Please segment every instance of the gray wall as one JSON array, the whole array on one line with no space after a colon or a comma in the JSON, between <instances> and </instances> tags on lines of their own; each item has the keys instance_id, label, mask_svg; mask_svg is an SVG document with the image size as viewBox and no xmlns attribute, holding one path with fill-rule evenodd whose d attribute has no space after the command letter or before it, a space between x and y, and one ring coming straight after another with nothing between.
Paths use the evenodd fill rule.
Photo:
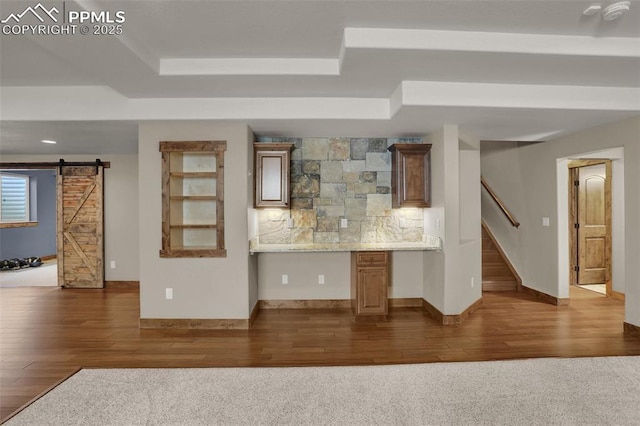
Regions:
<instances>
[{"instance_id":1,"label":"gray wall","mask_svg":"<svg viewBox=\"0 0 640 426\"><path fill-rule=\"evenodd\" d=\"M307 253L263 253L255 254L258 260L259 294L259 300L334 299L350 299L350 252L309 252ZM421 298L423 277L422 252L396 251L392 253L392 275L389 290L389 298ZM318 275L325 275L325 284L318 284ZM282 278L284 274L288 275L288 284L282 285Z\"/></svg>"},{"instance_id":2,"label":"gray wall","mask_svg":"<svg viewBox=\"0 0 640 426\"><path fill-rule=\"evenodd\" d=\"M93 161L97 158L111 162L111 168L105 170L104 194L105 200L104 210L105 230L105 281L135 281L139 280L138 241L138 164L137 155L94 155L65 155L61 157L68 161ZM48 155L2 155L2 162L54 162L59 160L60 156ZM116 268L109 268L112 260L116 262Z\"/></svg>"},{"instance_id":3,"label":"gray wall","mask_svg":"<svg viewBox=\"0 0 640 426\"><path fill-rule=\"evenodd\" d=\"M36 202L31 201L31 219L38 222L37 227L12 228L0 229L0 259L19 258L35 256L56 255L56 181L55 170L33 170L15 171L7 170L7 172L30 176L32 192L35 184Z\"/></svg>"},{"instance_id":4,"label":"gray wall","mask_svg":"<svg viewBox=\"0 0 640 426\"><path fill-rule=\"evenodd\" d=\"M431 135L432 151L432 209L425 209L425 233L443 238L443 252L424 252L424 299L446 315L457 315L481 298L481 240L480 217L480 164L479 141L469 135L462 135L456 125L445 125L442 130Z\"/></svg>"},{"instance_id":5,"label":"gray wall","mask_svg":"<svg viewBox=\"0 0 640 426\"><path fill-rule=\"evenodd\" d=\"M556 297L568 297L568 269L565 264L568 255L566 206L567 181L561 174L566 167L562 165L567 159L579 157L594 152L619 148L624 148L624 210L624 228L625 241L623 253L613 260L613 264L624 265L624 285L616 288L624 288L626 299L626 321L640 326L640 224L640 184L640 116L625 120L593 128L543 143L520 145L513 144L503 150L495 147L482 150L482 173L521 222L520 228L516 231L485 201L483 205L483 217L519 272L525 285ZM541 217L551 217L551 227L542 227Z\"/></svg>"},{"instance_id":6,"label":"gray wall","mask_svg":"<svg viewBox=\"0 0 640 426\"><path fill-rule=\"evenodd\" d=\"M250 256L247 217L251 207L249 190L251 175L248 158L252 153L252 142L251 133L246 125L233 122L201 121L159 121L141 123L139 127L139 184L140 298L141 318L238 319L245 319L249 317L251 301L255 298L255 261ZM225 240L227 258L160 258L162 209L161 160L159 141L178 141L201 140L226 140L224 180ZM174 298L170 300L165 299L165 288L174 288Z\"/></svg>"}]
</instances>

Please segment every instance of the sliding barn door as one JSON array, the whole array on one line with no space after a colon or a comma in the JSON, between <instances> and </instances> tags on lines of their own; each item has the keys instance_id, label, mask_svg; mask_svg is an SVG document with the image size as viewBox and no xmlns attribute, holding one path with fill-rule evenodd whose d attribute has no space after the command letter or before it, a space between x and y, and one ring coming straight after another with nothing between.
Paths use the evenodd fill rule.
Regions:
<instances>
[{"instance_id":1,"label":"sliding barn door","mask_svg":"<svg viewBox=\"0 0 640 426\"><path fill-rule=\"evenodd\" d=\"M58 263L58 286L73 288L104 288L103 213L103 166L93 166L65 166L60 168L58 175L57 187L58 213L57 249Z\"/></svg>"}]
</instances>

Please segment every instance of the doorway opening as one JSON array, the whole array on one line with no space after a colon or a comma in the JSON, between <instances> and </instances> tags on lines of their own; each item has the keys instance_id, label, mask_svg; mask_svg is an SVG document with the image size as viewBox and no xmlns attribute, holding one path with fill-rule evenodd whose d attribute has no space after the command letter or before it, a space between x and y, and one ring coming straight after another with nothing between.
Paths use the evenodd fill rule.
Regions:
<instances>
[{"instance_id":1,"label":"doorway opening","mask_svg":"<svg viewBox=\"0 0 640 426\"><path fill-rule=\"evenodd\" d=\"M0 227L2 243L0 247L0 287L14 287L57 286L56 211L56 171L52 169L30 169L0 168L2 179L2 221Z\"/></svg>"},{"instance_id":2,"label":"doorway opening","mask_svg":"<svg viewBox=\"0 0 640 426\"><path fill-rule=\"evenodd\" d=\"M66 162L62 159L58 162L44 163L0 163L0 170L15 172L19 170L29 173L42 169L54 177L54 184L46 191L38 191L50 196L53 213L53 242L50 249L55 255L56 276L55 285L62 287L81 288L104 288L104 213L103 170L110 167L110 163L99 160L92 162ZM40 225L31 214L33 204L38 204L38 198L30 199L33 193L26 191L28 200L25 205L29 212L22 222L3 223L1 231L9 231L37 229ZM9 242L16 243L17 239L9 235L3 235L3 246L9 246ZM24 239L30 243L38 243L39 239L27 233Z\"/></svg>"},{"instance_id":3,"label":"doorway opening","mask_svg":"<svg viewBox=\"0 0 640 426\"><path fill-rule=\"evenodd\" d=\"M569 242L570 246L569 261L569 284L598 293L608 297L623 299L624 295L615 291L613 285L612 263L613 259L613 234L612 230L613 186L612 159L578 159L569 161Z\"/></svg>"},{"instance_id":4,"label":"doorway opening","mask_svg":"<svg viewBox=\"0 0 640 426\"><path fill-rule=\"evenodd\" d=\"M577 153L567 157L557 159L557 186L558 230L557 240L558 246L558 292L561 298L570 298L570 288L578 290L575 271L577 252L572 247L575 240L576 221L573 217L572 209L576 210L576 202L572 194L576 191L574 169L580 166L594 165L584 161L594 161L602 165L609 161L611 178L607 185L611 190L610 207L610 242L609 262L606 273L605 292L607 281L611 286L611 292L606 296L624 301L626 280L625 265L625 247L626 243L625 226L625 172L624 147L615 147L596 151ZM593 295L599 297L598 293L588 292Z\"/></svg>"},{"instance_id":5,"label":"doorway opening","mask_svg":"<svg viewBox=\"0 0 640 426\"><path fill-rule=\"evenodd\" d=\"M571 284L605 295L611 293L611 183L611 160L574 160L569 162L570 196L570 230L571 234L570 243L570 276Z\"/></svg>"}]
</instances>

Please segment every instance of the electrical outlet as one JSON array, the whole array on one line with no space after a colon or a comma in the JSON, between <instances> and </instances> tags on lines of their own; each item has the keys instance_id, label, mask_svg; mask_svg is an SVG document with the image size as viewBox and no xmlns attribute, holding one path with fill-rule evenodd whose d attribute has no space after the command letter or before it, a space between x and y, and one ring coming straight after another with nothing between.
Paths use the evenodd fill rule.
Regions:
<instances>
[{"instance_id":1,"label":"electrical outlet","mask_svg":"<svg viewBox=\"0 0 640 426\"><path fill-rule=\"evenodd\" d=\"M288 218L287 221L287 227L291 229L292 228L294 228L294 219L292 218Z\"/></svg>"},{"instance_id":2,"label":"electrical outlet","mask_svg":"<svg viewBox=\"0 0 640 426\"><path fill-rule=\"evenodd\" d=\"M341 229L342 228L347 228L348 226L348 219L344 218L342 218L340 222Z\"/></svg>"},{"instance_id":3,"label":"electrical outlet","mask_svg":"<svg viewBox=\"0 0 640 426\"><path fill-rule=\"evenodd\" d=\"M550 225L550 218L548 217L543 217L542 220L542 225L545 227L549 227Z\"/></svg>"},{"instance_id":4,"label":"electrical outlet","mask_svg":"<svg viewBox=\"0 0 640 426\"><path fill-rule=\"evenodd\" d=\"M288 275L284 274L282 276L282 284L284 285L288 284Z\"/></svg>"},{"instance_id":5,"label":"electrical outlet","mask_svg":"<svg viewBox=\"0 0 640 426\"><path fill-rule=\"evenodd\" d=\"M318 283L321 285L325 284L325 276L321 274L322 275L318 275Z\"/></svg>"},{"instance_id":6,"label":"electrical outlet","mask_svg":"<svg viewBox=\"0 0 640 426\"><path fill-rule=\"evenodd\" d=\"M165 297L168 301L169 300L173 299L173 288L166 288L165 291Z\"/></svg>"},{"instance_id":7,"label":"electrical outlet","mask_svg":"<svg viewBox=\"0 0 640 426\"><path fill-rule=\"evenodd\" d=\"M113 259L111 262L110 260L110 267L111 269L115 269L116 267L116 263Z\"/></svg>"}]
</instances>

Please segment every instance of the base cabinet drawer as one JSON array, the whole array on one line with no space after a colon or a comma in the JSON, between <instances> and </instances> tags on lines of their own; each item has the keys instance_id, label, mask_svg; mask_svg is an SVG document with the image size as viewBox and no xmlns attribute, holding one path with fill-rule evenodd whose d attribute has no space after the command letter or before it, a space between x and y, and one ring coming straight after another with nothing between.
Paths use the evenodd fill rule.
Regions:
<instances>
[{"instance_id":1,"label":"base cabinet drawer","mask_svg":"<svg viewBox=\"0 0 640 426\"><path fill-rule=\"evenodd\" d=\"M356 257L357 255L356 261L359 266L378 265L387 265L388 261L388 252L356 252Z\"/></svg>"},{"instance_id":2,"label":"base cabinet drawer","mask_svg":"<svg viewBox=\"0 0 640 426\"><path fill-rule=\"evenodd\" d=\"M388 252L352 252L351 294L352 308L355 316L378 315L388 315L388 289L390 282L390 257Z\"/></svg>"}]
</instances>

